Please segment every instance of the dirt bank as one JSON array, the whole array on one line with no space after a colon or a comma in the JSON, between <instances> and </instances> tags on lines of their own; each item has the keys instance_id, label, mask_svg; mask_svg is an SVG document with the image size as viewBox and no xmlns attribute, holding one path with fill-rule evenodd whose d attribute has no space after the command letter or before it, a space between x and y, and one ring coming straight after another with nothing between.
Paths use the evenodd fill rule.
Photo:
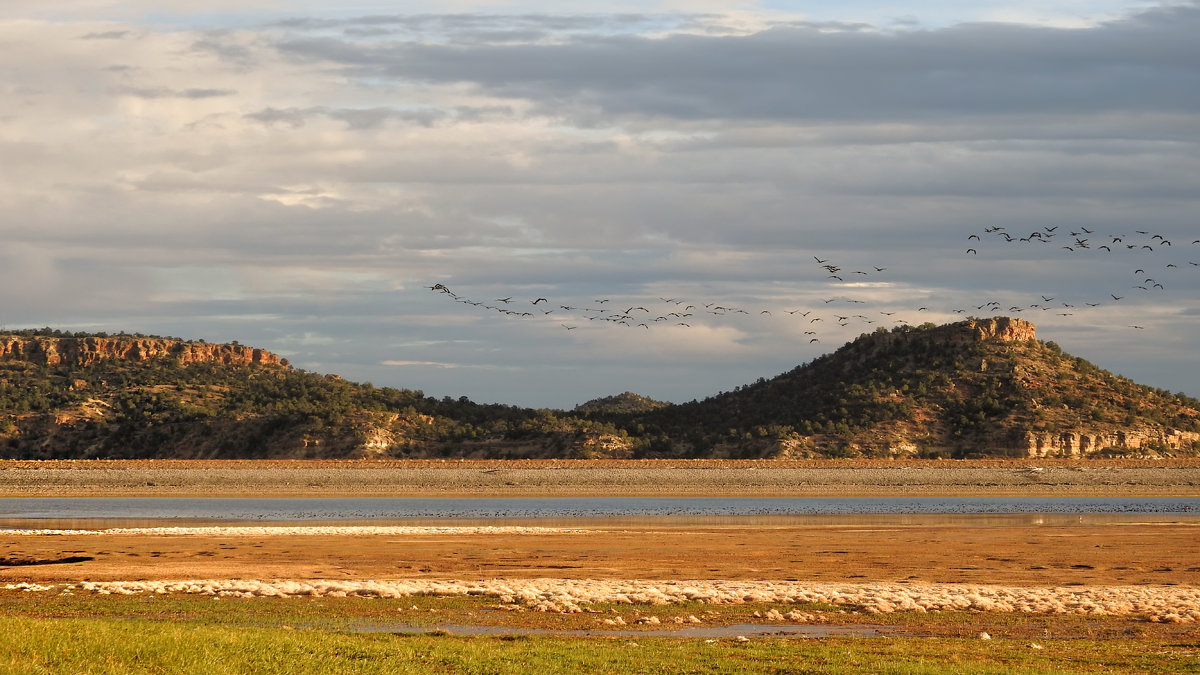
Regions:
<instances>
[{"instance_id":1,"label":"dirt bank","mask_svg":"<svg viewBox=\"0 0 1200 675\"><path fill-rule=\"evenodd\" d=\"M1063 496L1200 496L1200 460L1112 461L852 461L808 462L687 460L679 461L160 461L0 461L0 496L635 496L1021 496L1040 497Z\"/></svg>"},{"instance_id":2,"label":"dirt bank","mask_svg":"<svg viewBox=\"0 0 1200 675\"><path fill-rule=\"evenodd\" d=\"M709 523L675 523L670 519L578 524L567 530L475 532L456 528L354 535L284 531L276 534L207 531L199 534L125 533L6 536L0 543L0 581L69 582L91 580L280 578L285 579L690 579L769 580L836 583L983 584L1044 587L1084 585L1200 585L1200 521L1195 519L1129 518L1092 522L1071 516L1032 518L1025 516L850 516L822 518L816 525L797 518L718 518Z\"/></svg>"}]
</instances>

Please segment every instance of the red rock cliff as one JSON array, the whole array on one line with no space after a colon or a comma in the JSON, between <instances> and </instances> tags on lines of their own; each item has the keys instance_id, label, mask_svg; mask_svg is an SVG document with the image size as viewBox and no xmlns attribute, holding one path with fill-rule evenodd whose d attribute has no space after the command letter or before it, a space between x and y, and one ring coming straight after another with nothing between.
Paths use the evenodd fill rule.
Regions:
<instances>
[{"instance_id":1,"label":"red rock cliff","mask_svg":"<svg viewBox=\"0 0 1200 675\"><path fill-rule=\"evenodd\" d=\"M105 359L118 359L137 362L160 358L174 359L182 363L211 362L235 365L261 364L288 367L288 361L268 351L240 345L199 343L160 338L110 337L57 337L0 335L0 360L22 360L34 363L53 366L61 365L86 366Z\"/></svg>"},{"instance_id":2,"label":"red rock cliff","mask_svg":"<svg viewBox=\"0 0 1200 675\"><path fill-rule=\"evenodd\" d=\"M1007 317L993 317L995 318L969 320L951 326L960 328L970 341L985 341L992 340L1004 342L1023 342L1036 339L1036 328L1034 324L1022 319Z\"/></svg>"},{"instance_id":3,"label":"red rock cliff","mask_svg":"<svg viewBox=\"0 0 1200 675\"><path fill-rule=\"evenodd\" d=\"M936 345L982 342L1023 343L1036 340L1036 326L1027 320L1003 316L980 319L970 319L929 329L922 328L908 331L890 331L882 330L870 336L876 348L886 348L905 343Z\"/></svg>"}]
</instances>

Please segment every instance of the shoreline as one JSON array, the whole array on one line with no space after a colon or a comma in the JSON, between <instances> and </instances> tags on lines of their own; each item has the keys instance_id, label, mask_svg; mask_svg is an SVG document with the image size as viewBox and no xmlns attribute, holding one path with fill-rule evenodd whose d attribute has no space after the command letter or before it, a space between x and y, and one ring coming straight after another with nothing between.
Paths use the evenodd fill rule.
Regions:
<instances>
[{"instance_id":1,"label":"shoreline","mask_svg":"<svg viewBox=\"0 0 1200 675\"><path fill-rule=\"evenodd\" d=\"M1200 497L1200 459L1129 460L991 459L987 460L349 460L0 460L0 497L411 497L595 497L599 496L668 497Z\"/></svg>"}]
</instances>

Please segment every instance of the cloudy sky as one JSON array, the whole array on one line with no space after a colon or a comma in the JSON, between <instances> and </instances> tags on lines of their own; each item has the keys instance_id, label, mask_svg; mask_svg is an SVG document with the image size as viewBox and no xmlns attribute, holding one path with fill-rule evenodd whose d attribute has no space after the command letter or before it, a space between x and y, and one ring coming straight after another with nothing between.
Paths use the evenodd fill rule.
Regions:
<instances>
[{"instance_id":1,"label":"cloudy sky","mask_svg":"<svg viewBox=\"0 0 1200 675\"><path fill-rule=\"evenodd\" d=\"M261 345L312 371L483 402L562 408L626 390L680 403L779 374L876 328L993 315L1024 316L1065 350L1145 384L1200 396L1200 42L1200 3L1103 0L924 1L649 0L557 2L324 0L17 0L0 6L0 325L137 332Z\"/></svg>"}]
</instances>

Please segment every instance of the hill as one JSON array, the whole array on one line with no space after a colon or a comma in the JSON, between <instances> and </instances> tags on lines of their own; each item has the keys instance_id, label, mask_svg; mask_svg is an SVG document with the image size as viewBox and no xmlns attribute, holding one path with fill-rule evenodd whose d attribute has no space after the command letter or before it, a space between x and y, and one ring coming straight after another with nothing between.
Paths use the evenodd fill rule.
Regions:
<instances>
[{"instance_id":1,"label":"hill","mask_svg":"<svg viewBox=\"0 0 1200 675\"><path fill-rule=\"evenodd\" d=\"M574 418L561 419L553 412L498 405L480 405L461 399L427 397L419 390L380 388L296 369L271 352L235 344L219 345L154 336L73 334L46 329L0 334L0 458L326 458L392 456L580 457L618 431L606 423Z\"/></svg>"},{"instance_id":2,"label":"hill","mask_svg":"<svg viewBox=\"0 0 1200 675\"><path fill-rule=\"evenodd\" d=\"M605 417L623 427L640 429L653 453L680 456L925 456L929 457L1165 454L1192 453L1200 446L1200 402L1186 396L1141 386L1063 352L1055 343L1037 341L1034 324L1018 318L972 319L943 326L881 328L788 373L700 401L638 415Z\"/></svg>"},{"instance_id":3,"label":"hill","mask_svg":"<svg viewBox=\"0 0 1200 675\"><path fill-rule=\"evenodd\" d=\"M686 404L670 405L630 393L590 401L569 412L476 404L465 398L428 398L419 390L380 388L292 368L285 359L261 349L141 335L70 334L48 329L0 334L0 458L99 458L584 457L729 457L1187 455L1200 451L1200 403L1189 397L1138 385L1038 340L1031 322L1001 317L944 325L904 326L863 335L834 352L775 377Z\"/></svg>"},{"instance_id":4,"label":"hill","mask_svg":"<svg viewBox=\"0 0 1200 675\"><path fill-rule=\"evenodd\" d=\"M572 412L578 415L594 415L642 413L670 406L670 403L659 401L627 391L621 394L591 400L575 407Z\"/></svg>"}]
</instances>

